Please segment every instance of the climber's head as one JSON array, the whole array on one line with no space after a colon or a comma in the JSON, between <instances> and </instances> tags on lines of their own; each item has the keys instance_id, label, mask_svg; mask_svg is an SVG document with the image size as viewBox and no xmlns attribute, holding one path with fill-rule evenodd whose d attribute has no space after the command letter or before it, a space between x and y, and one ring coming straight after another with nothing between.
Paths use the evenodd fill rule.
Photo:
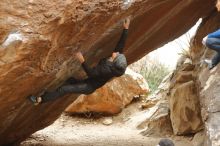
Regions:
<instances>
[{"instance_id":1,"label":"climber's head","mask_svg":"<svg viewBox=\"0 0 220 146\"><path fill-rule=\"evenodd\" d=\"M124 54L117 53L115 57L113 59L113 72L114 72L116 76L120 76L124 74L127 67L127 62L126 58Z\"/></svg>"},{"instance_id":2,"label":"climber's head","mask_svg":"<svg viewBox=\"0 0 220 146\"><path fill-rule=\"evenodd\" d=\"M167 139L161 139L158 145L159 146L174 146L174 144L171 140Z\"/></svg>"},{"instance_id":3,"label":"climber's head","mask_svg":"<svg viewBox=\"0 0 220 146\"><path fill-rule=\"evenodd\" d=\"M217 7L218 12L220 12L220 0L217 0L216 5L216 9Z\"/></svg>"}]
</instances>

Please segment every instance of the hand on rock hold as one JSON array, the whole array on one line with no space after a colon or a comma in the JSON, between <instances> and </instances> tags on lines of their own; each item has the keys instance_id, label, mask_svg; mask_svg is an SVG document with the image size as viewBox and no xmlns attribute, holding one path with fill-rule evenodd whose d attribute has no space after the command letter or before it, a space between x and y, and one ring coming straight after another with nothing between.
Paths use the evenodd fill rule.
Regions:
<instances>
[{"instance_id":1,"label":"hand on rock hold","mask_svg":"<svg viewBox=\"0 0 220 146\"><path fill-rule=\"evenodd\" d=\"M130 24L130 18L126 18L124 21L123 25L125 29L128 29Z\"/></svg>"},{"instance_id":2,"label":"hand on rock hold","mask_svg":"<svg viewBox=\"0 0 220 146\"><path fill-rule=\"evenodd\" d=\"M81 63L85 62L85 60L81 52L77 52L76 55L76 57L80 62Z\"/></svg>"}]
</instances>

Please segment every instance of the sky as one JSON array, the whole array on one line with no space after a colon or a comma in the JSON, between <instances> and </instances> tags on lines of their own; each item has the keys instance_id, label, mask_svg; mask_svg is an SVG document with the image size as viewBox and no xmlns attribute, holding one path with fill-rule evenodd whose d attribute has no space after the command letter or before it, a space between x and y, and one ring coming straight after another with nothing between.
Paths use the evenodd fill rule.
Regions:
<instances>
[{"instance_id":1,"label":"sky","mask_svg":"<svg viewBox=\"0 0 220 146\"><path fill-rule=\"evenodd\" d=\"M180 56L179 54L185 49L187 50L189 47L189 42L190 38L194 36L196 31L198 27L201 22L201 18L189 31L173 41L166 44L162 47L157 49L158 50L153 51L147 55L149 55L149 56L152 60L159 59L158 61L164 64L169 67L169 68L174 69L178 60L178 59Z\"/></svg>"}]
</instances>

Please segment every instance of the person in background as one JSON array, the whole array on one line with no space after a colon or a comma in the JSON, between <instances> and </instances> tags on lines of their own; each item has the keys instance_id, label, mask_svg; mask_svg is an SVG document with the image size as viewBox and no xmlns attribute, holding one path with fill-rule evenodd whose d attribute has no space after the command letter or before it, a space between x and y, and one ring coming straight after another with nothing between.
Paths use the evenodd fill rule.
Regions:
<instances>
[{"instance_id":1,"label":"person in background","mask_svg":"<svg viewBox=\"0 0 220 146\"><path fill-rule=\"evenodd\" d=\"M167 139L161 139L158 145L156 146L175 146L173 142L171 140Z\"/></svg>"},{"instance_id":2,"label":"person in background","mask_svg":"<svg viewBox=\"0 0 220 146\"><path fill-rule=\"evenodd\" d=\"M202 43L207 47L211 49L216 51L216 53L214 57L210 60L206 59L204 60L208 65L209 70L210 70L216 66L220 61L220 29L218 29L218 30L214 32L209 34L204 38L203 39ZM217 0L216 7L218 12L220 12L220 0Z\"/></svg>"}]
</instances>

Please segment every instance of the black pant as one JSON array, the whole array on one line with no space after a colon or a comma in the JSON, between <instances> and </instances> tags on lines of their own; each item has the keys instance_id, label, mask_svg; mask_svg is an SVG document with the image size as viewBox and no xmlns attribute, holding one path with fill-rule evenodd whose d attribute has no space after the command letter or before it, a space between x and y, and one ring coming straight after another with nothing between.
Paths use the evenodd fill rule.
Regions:
<instances>
[{"instance_id":1,"label":"black pant","mask_svg":"<svg viewBox=\"0 0 220 146\"><path fill-rule=\"evenodd\" d=\"M71 78L67 80L65 84L58 88L54 91L49 92L45 92L41 97L42 97L43 102L45 102L57 99L58 98L70 93L83 94L90 94L94 92L97 88L98 87L96 87L88 80L86 80L78 81L72 78Z\"/></svg>"}]
</instances>

